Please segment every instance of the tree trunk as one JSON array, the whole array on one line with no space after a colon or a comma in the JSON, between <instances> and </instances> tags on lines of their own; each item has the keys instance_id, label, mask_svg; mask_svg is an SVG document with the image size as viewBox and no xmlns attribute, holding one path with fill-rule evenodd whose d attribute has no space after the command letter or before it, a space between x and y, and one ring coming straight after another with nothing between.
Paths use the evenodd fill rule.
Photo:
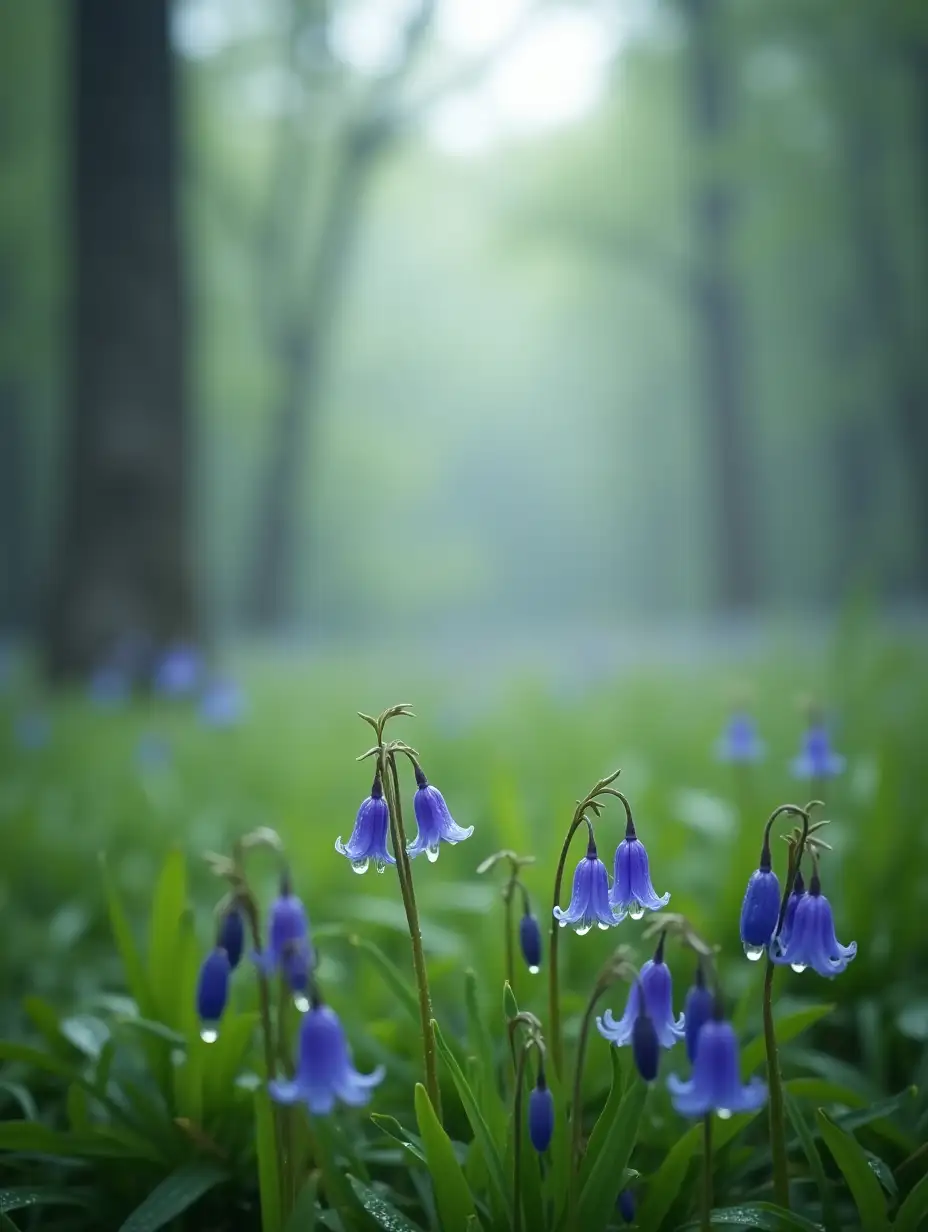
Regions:
<instances>
[{"instance_id":1,"label":"tree trunk","mask_svg":"<svg viewBox=\"0 0 928 1232\"><path fill-rule=\"evenodd\" d=\"M696 156L700 163L693 192L693 218L696 267L695 294L699 374L702 409L713 466L714 539L718 573L718 602L725 611L748 609L757 600L757 520L753 495L756 479L746 417L744 311L733 269L733 242L739 203L728 172L718 166L719 149L730 133L733 122L732 83L726 53L720 41L720 19L717 0L683 0L690 31L690 113Z\"/></svg>"},{"instance_id":2,"label":"tree trunk","mask_svg":"<svg viewBox=\"0 0 928 1232\"><path fill-rule=\"evenodd\" d=\"M47 664L54 677L84 672L126 632L142 634L158 641L195 634L190 563L187 453L189 428L184 359L185 327L176 185L176 118L168 0L73 0L72 58L74 102L72 185L74 287L71 329L73 380L64 463L62 516L47 629Z\"/></svg>"},{"instance_id":3,"label":"tree trunk","mask_svg":"<svg viewBox=\"0 0 928 1232\"><path fill-rule=\"evenodd\" d=\"M840 106L849 217L854 250L857 256L860 300L866 313L870 335L876 340L888 393L888 411L895 421L901 461L907 475L908 497L913 516L914 588L920 595L928 594L928 362L907 318L904 290L893 242L894 231L886 200L885 134L880 125L873 85L862 93L858 74L848 82ZM920 153L928 160L928 148Z\"/></svg>"}]
</instances>

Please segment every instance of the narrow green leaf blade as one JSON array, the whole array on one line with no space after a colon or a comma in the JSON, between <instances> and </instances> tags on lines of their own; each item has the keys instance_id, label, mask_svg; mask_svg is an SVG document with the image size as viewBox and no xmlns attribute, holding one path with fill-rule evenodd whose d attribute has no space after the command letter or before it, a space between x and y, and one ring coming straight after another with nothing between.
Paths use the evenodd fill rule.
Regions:
<instances>
[{"instance_id":1,"label":"narrow green leaf blade","mask_svg":"<svg viewBox=\"0 0 928 1232\"><path fill-rule=\"evenodd\" d=\"M315 1176L310 1176L300 1190L284 1228L282 1232L315 1232L317 1221L317 1180Z\"/></svg>"},{"instance_id":2,"label":"narrow green leaf blade","mask_svg":"<svg viewBox=\"0 0 928 1232\"><path fill-rule=\"evenodd\" d=\"M649 1180L646 1196L637 1213L637 1223L641 1232L658 1232L684 1182L692 1160L701 1147L701 1135L694 1127L686 1131L677 1141L668 1153L657 1171Z\"/></svg>"},{"instance_id":3,"label":"narrow green leaf blade","mask_svg":"<svg viewBox=\"0 0 928 1232\"><path fill-rule=\"evenodd\" d=\"M121 1225L120 1232L157 1232L186 1211L208 1192L229 1179L228 1172L218 1164L208 1161L199 1160L184 1165L165 1178Z\"/></svg>"},{"instance_id":4,"label":"narrow green leaf blade","mask_svg":"<svg viewBox=\"0 0 928 1232\"><path fill-rule=\"evenodd\" d=\"M277 1147L277 1126L276 1109L265 1089L260 1088L254 1092L256 1145L262 1232L280 1232L282 1221L281 1196L281 1183Z\"/></svg>"},{"instance_id":5,"label":"narrow green leaf blade","mask_svg":"<svg viewBox=\"0 0 928 1232\"><path fill-rule=\"evenodd\" d=\"M434 1188L437 1207L444 1232L466 1232L471 1218L476 1222L474 1201L455 1153L450 1139L439 1122L424 1086L417 1083L415 1090L415 1105L417 1122Z\"/></svg>"},{"instance_id":6,"label":"narrow green leaf blade","mask_svg":"<svg viewBox=\"0 0 928 1232\"><path fill-rule=\"evenodd\" d=\"M620 1109L624 1095L624 1078L617 1047L610 1046L609 1053L612 1070L612 1085L605 1105L591 1132L586 1151L581 1166L580 1177L581 1187L586 1183L599 1157L608 1137L609 1131Z\"/></svg>"},{"instance_id":7,"label":"narrow green leaf blade","mask_svg":"<svg viewBox=\"0 0 928 1232\"><path fill-rule=\"evenodd\" d=\"M752 1229L756 1232L821 1232L820 1226L801 1216L769 1203L759 1202L711 1211L710 1223L714 1227L728 1227ZM697 1232L702 1225L698 1221L686 1224L679 1232Z\"/></svg>"},{"instance_id":8,"label":"narrow green leaf blade","mask_svg":"<svg viewBox=\"0 0 928 1232\"><path fill-rule=\"evenodd\" d=\"M854 1137L843 1130L822 1110L818 1110L816 1118L824 1140L835 1160L847 1183L861 1218L863 1226L869 1232L879 1232L888 1226L886 1203L881 1185L871 1169L865 1153Z\"/></svg>"},{"instance_id":9,"label":"narrow green leaf blade","mask_svg":"<svg viewBox=\"0 0 928 1232\"><path fill-rule=\"evenodd\" d=\"M7 1187L0 1190L0 1213L29 1209L40 1206L63 1206L86 1207L90 1205L89 1197L76 1189L46 1186L24 1186Z\"/></svg>"},{"instance_id":10,"label":"narrow green leaf blade","mask_svg":"<svg viewBox=\"0 0 928 1232\"><path fill-rule=\"evenodd\" d=\"M827 1178L814 1136L806 1121L803 1111L788 1090L783 1090L784 1102L788 1117L799 1139L809 1164L810 1171L819 1191L822 1208L822 1218L826 1232L840 1232L840 1226L831 1185Z\"/></svg>"},{"instance_id":11,"label":"narrow green leaf blade","mask_svg":"<svg viewBox=\"0 0 928 1232\"><path fill-rule=\"evenodd\" d=\"M179 964L179 948L187 896L186 865L183 853L176 849L168 854L154 890L150 923L148 957L148 981L155 1011L152 1017L174 1029L180 1029L182 1025L180 997L187 990L181 987Z\"/></svg>"},{"instance_id":12,"label":"narrow green leaf blade","mask_svg":"<svg viewBox=\"0 0 928 1232\"><path fill-rule=\"evenodd\" d=\"M370 1187L350 1175L348 1180L357 1199L363 1209L384 1232L421 1232L420 1228L388 1201Z\"/></svg>"},{"instance_id":13,"label":"narrow green leaf blade","mask_svg":"<svg viewBox=\"0 0 928 1232\"><path fill-rule=\"evenodd\" d=\"M371 1114L371 1120L385 1133L403 1146L411 1157L419 1162L428 1164L421 1138L406 1129L394 1118L387 1114Z\"/></svg>"},{"instance_id":14,"label":"narrow green leaf blade","mask_svg":"<svg viewBox=\"0 0 928 1232\"><path fill-rule=\"evenodd\" d=\"M636 1074L610 1126L589 1176L581 1190L579 1204L579 1227L586 1229L605 1227L615 1204L622 1176L632 1154L647 1095L647 1086Z\"/></svg>"},{"instance_id":15,"label":"narrow green leaf blade","mask_svg":"<svg viewBox=\"0 0 928 1232\"><path fill-rule=\"evenodd\" d=\"M122 905L114 879L105 861L101 858L102 871L111 929L123 966L128 990L144 1017L153 1017L153 1006L151 994L143 963Z\"/></svg>"},{"instance_id":16,"label":"narrow green leaf blade","mask_svg":"<svg viewBox=\"0 0 928 1232\"><path fill-rule=\"evenodd\" d=\"M893 1227L895 1232L918 1232L928 1217L928 1175L924 1175L908 1194L899 1209Z\"/></svg>"},{"instance_id":17,"label":"narrow green leaf blade","mask_svg":"<svg viewBox=\"0 0 928 1232\"><path fill-rule=\"evenodd\" d=\"M777 1018L775 1014L775 1025L777 1044L781 1047L823 1018L834 1009L834 1004L816 1004ZM762 1035L746 1044L741 1053L741 1074L747 1077L762 1065L765 1059L765 1043Z\"/></svg>"}]
</instances>

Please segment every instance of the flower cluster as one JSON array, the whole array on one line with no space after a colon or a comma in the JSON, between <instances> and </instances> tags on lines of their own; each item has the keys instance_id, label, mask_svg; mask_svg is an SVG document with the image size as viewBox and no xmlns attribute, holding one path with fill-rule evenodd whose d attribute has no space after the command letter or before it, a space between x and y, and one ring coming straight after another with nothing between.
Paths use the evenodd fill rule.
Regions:
<instances>
[{"instance_id":1,"label":"flower cluster","mask_svg":"<svg viewBox=\"0 0 928 1232\"><path fill-rule=\"evenodd\" d=\"M790 761L790 769L794 777L812 782L828 780L842 774L847 760L833 750L828 730L820 716L813 710L803 737L799 754ZM752 716L740 708L732 713L716 744L716 756L721 760L736 765L748 765L761 761L765 752L765 745L758 733L757 726Z\"/></svg>"}]
</instances>

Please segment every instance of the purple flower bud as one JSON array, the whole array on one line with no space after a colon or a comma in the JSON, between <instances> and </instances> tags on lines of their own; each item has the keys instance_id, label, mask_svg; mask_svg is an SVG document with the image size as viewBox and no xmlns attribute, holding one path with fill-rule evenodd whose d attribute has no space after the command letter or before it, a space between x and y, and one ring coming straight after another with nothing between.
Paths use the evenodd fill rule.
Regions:
<instances>
[{"instance_id":1,"label":"purple flower bud","mask_svg":"<svg viewBox=\"0 0 928 1232\"><path fill-rule=\"evenodd\" d=\"M241 959L244 947L245 931L244 919L241 912L237 906L233 906L223 916L219 931L217 946L225 950L229 960L230 968L234 970L238 965Z\"/></svg>"},{"instance_id":2,"label":"purple flower bud","mask_svg":"<svg viewBox=\"0 0 928 1232\"><path fill-rule=\"evenodd\" d=\"M639 1073L646 1083L654 1081L658 1076L660 1047L654 1023L644 1008L640 1008L633 1024L631 1042L633 1057Z\"/></svg>"},{"instance_id":3,"label":"purple flower bud","mask_svg":"<svg viewBox=\"0 0 928 1232\"><path fill-rule=\"evenodd\" d=\"M230 972L231 968L228 954L224 949L216 948L205 959L200 971L197 989L197 1012L202 1024L201 1036L207 1042L214 1042L217 1036L216 1026L221 1018L227 1003Z\"/></svg>"},{"instance_id":4,"label":"purple flower bud","mask_svg":"<svg viewBox=\"0 0 928 1232\"><path fill-rule=\"evenodd\" d=\"M546 1084L543 1069L540 1068L536 1085L530 1095L528 1115L530 1141L538 1153L546 1151L552 1139L554 1127L554 1104L553 1097Z\"/></svg>"},{"instance_id":5,"label":"purple flower bud","mask_svg":"<svg viewBox=\"0 0 928 1232\"><path fill-rule=\"evenodd\" d=\"M636 1211L636 1205L633 1190L625 1188L619 1195L617 1202L617 1207L623 1219L626 1223L633 1223Z\"/></svg>"},{"instance_id":6,"label":"purple flower bud","mask_svg":"<svg viewBox=\"0 0 928 1232\"><path fill-rule=\"evenodd\" d=\"M537 974L541 967L542 955L542 940L540 927L538 919L527 909L521 918L519 932L521 951L526 964L531 974Z\"/></svg>"},{"instance_id":7,"label":"purple flower bud","mask_svg":"<svg viewBox=\"0 0 928 1232\"><path fill-rule=\"evenodd\" d=\"M746 889L741 913L740 934L745 954L753 962L762 957L776 928L779 915L781 896L778 878L768 864L767 868L760 867L752 873Z\"/></svg>"},{"instance_id":8,"label":"purple flower bud","mask_svg":"<svg viewBox=\"0 0 928 1232\"><path fill-rule=\"evenodd\" d=\"M687 1055L692 1064L695 1060L699 1035L704 1025L713 1017L714 996L706 986L701 963L697 968L694 984L688 990L684 1005L685 1038Z\"/></svg>"}]
</instances>

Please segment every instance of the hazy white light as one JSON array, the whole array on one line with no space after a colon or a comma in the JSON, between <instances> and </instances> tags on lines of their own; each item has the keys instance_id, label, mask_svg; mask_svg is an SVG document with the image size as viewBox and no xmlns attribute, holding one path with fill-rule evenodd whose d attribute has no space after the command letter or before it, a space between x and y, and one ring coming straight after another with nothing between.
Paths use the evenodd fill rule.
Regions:
<instances>
[{"instance_id":1,"label":"hazy white light","mask_svg":"<svg viewBox=\"0 0 928 1232\"><path fill-rule=\"evenodd\" d=\"M447 153L462 156L478 155L491 147L499 132L499 124L490 101L477 92L471 92L465 95L452 96L435 106L430 114L426 125L429 135L438 146Z\"/></svg>"},{"instance_id":2,"label":"hazy white light","mask_svg":"<svg viewBox=\"0 0 928 1232\"><path fill-rule=\"evenodd\" d=\"M396 65L402 53L406 29L417 8L411 0L356 0L335 6L329 29L329 44L333 55L357 71L369 73L387 72Z\"/></svg>"},{"instance_id":3,"label":"hazy white light","mask_svg":"<svg viewBox=\"0 0 928 1232\"><path fill-rule=\"evenodd\" d=\"M524 15L533 0L440 0L436 14L435 26L438 39L447 44L455 51L467 54L475 54L489 50L502 41Z\"/></svg>"}]
</instances>

